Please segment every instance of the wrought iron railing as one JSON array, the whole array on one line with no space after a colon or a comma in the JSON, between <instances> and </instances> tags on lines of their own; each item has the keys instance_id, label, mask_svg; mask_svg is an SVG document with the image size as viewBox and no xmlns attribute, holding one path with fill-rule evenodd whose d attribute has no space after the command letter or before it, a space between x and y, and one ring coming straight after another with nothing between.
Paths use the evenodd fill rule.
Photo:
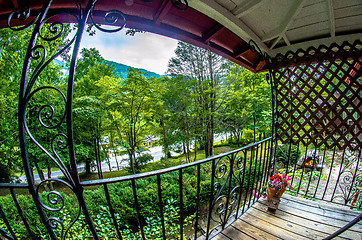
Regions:
<instances>
[{"instance_id":1,"label":"wrought iron railing","mask_svg":"<svg viewBox=\"0 0 362 240\"><path fill-rule=\"evenodd\" d=\"M271 167L272 137L266 139L234 151L198 161L166 169L146 173L107 179L103 179L81 182L82 188L86 189L90 186L93 190L102 188L101 194L83 203L88 206L99 202L105 203L106 215L112 220L112 228L107 231L108 236L113 236L117 239L131 239L127 236L137 236L141 239L185 239L196 239L202 236L208 239L216 235L240 216L256 201L268 179ZM53 213L71 211L64 202L68 201L64 194L54 191L43 193L53 208L47 207L45 213L57 238L68 239L72 233L75 223L81 221L86 225L82 213L78 213L75 217L65 220ZM17 210L17 216L7 216L0 205L0 214L7 229L1 230L1 235L11 239L21 239L11 225L9 219L15 218L22 222L29 238L35 239L40 236L47 235L43 232L39 233L41 227L33 226L34 222L29 222L29 216L25 215L15 192L15 188L28 188L27 183L11 184L1 183L0 188L8 188ZM133 203L128 206L132 210L119 209L115 204L115 198L128 198L124 195L129 195ZM126 223L119 220L125 218L123 214L130 214L130 212L135 213L137 223L131 227ZM152 215L147 209L147 200L142 193L153 190L153 194L147 195L148 199L157 203ZM97 222L97 213L88 211L93 221L97 234L102 234L101 226ZM116 196L115 189L128 186L129 193L124 192ZM149 231L151 226L157 219L158 231ZM177 184L170 187L168 179L172 178ZM172 218L170 223L169 213L176 214L178 219ZM170 225L173 225L176 230L170 234ZM170 212L170 207L176 211ZM177 199L170 202L170 198Z\"/></svg>"},{"instance_id":2,"label":"wrought iron railing","mask_svg":"<svg viewBox=\"0 0 362 240\"><path fill-rule=\"evenodd\" d=\"M317 199L348 206L352 208L361 208L361 203L360 199L362 198L359 188L361 187L362 177L362 166L361 155L362 149L354 149L346 148L343 150L339 150L335 147L331 148L325 146L317 147L314 145L305 146L299 143L278 145L275 156L276 169L287 172L292 179L293 190L290 192L303 197Z\"/></svg>"}]
</instances>

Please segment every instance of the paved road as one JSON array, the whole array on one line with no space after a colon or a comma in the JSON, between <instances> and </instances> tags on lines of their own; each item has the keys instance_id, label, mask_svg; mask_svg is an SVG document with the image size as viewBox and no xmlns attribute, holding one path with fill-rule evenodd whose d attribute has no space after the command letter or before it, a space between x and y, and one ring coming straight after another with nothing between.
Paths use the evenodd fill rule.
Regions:
<instances>
[{"instance_id":1,"label":"paved road","mask_svg":"<svg viewBox=\"0 0 362 240\"><path fill-rule=\"evenodd\" d=\"M154 157L153 161L155 161L160 160L163 155L162 148L161 146L155 146L157 147L148 148L150 149L144 152L145 153L149 153ZM120 169L122 169L129 166L128 157L127 153L126 155L117 156L117 158L119 165ZM111 155L110 158L109 158L112 170L117 170L117 164L114 155ZM109 172L109 164L105 161L104 160L101 164L102 170L104 172ZM218 142L226 138L226 135L222 134L224 135L215 136L214 141L214 142ZM54 171L56 172L52 172L51 176L54 177L59 177L64 175L61 171ZM85 170L84 168L84 164L82 163L78 165L78 172L81 172ZM40 179L38 174L34 175L36 182L40 182ZM26 176L22 176L20 177L21 181L25 181L26 180ZM175 155L176 153L171 151L171 155ZM45 178L47 178L48 177L46 172L45 174L44 172ZM93 170L96 171L96 169Z\"/></svg>"}]
</instances>

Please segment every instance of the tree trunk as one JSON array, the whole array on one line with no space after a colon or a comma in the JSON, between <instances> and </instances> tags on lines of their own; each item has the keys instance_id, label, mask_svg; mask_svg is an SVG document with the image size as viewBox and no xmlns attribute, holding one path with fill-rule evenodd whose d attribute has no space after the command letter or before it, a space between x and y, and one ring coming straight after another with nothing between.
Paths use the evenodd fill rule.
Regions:
<instances>
[{"instance_id":1,"label":"tree trunk","mask_svg":"<svg viewBox=\"0 0 362 240\"><path fill-rule=\"evenodd\" d=\"M52 174L50 161L48 161L47 169L48 171L48 179L52 178L51 177L51 173ZM52 182L49 182L49 184L50 190L54 190L54 187Z\"/></svg>"},{"instance_id":2,"label":"tree trunk","mask_svg":"<svg viewBox=\"0 0 362 240\"><path fill-rule=\"evenodd\" d=\"M117 167L117 171L120 171L119 163L117 157L115 149L113 147L113 151L116 163Z\"/></svg>"},{"instance_id":3,"label":"tree trunk","mask_svg":"<svg viewBox=\"0 0 362 240\"><path fill-rule=\"evenodd\" d=\"M135 167L135 153L132 149L129 153L130 161L130 166L133 174L136 174Z\"/></svg>"},{"instance_id":4,"label":"tree trunk","mask_svg":"<svg viewBox=\"0 0 362 240\"><path fill-rule=\"evenodd\" d=\"M197 141L195 137L194 144L194 161L198 160L197 159Z\"/></svg>"},{"instance_id":5,"label":"tree trunk","mask_svg":"<svg viewBox=\"0 0 362 240\"><path fill-rule=\"evenodd\" d=\"M116 163L117 167L117 171L120 171L119 164L117 158L116 151L114 145L114 138L111 130L110 135L110 140L111 148L112 148Z\"/></svg>"},{"instance_id":6,"label":"tree trunk","mask_svg":"<svg viewBox=\"0 0 362 240\"><path fill-rule=\"evenodd\" d=\"M94 139L94 149L96 161L97 171L99 179L101 179L101 175L99 165L99 163L97 149L97 141L95 137Z\"/></svg>"},{"instance_id":7,"label":"tree trunk","mask_svg":"<svg viewBox=\"0 0 362 240\"><path fill-rule=\"evenodd\" d=\"M240 147L240 133L237 133L237 146Z\"/></svg>"},{"instance_id":8,"label":"tree trunk","mask_svg":"<svg viewBox=\"0 0 362 240\"><path fill-rule=\"evenodd\" d=\"M109 157L107 157L107 161L110 173L112 170L111 163ZM108 153L107 154L108 156Z\"/></svg>"},{"instance_id":9,"label":"tree trunk","mask_svg":"<svg viewBox=\"0 0 362 240\"><path fill-rule=\"evenodd\" d=\"M100 134L101 124L101 119L99 119L97 131L97 151L99 164L100 174L102 179L103 179L103 175L101 163L100 146L100 136L101 138Z\"/></svg>"},{"instance_id":10,"label":"tree trunk","mask_svg":"<svg viewBox=\"0 0 362 240\"><path fill-rule=\"evenodd\" d=\"M164 140L164 160L167 160L168 158L168 152L169 154L167 139L166 133L166 129L165 126L164 121L160 120L160 123L162 127L162 131Z\"/></svg>"},{"instance_id":11,"label":"tree trunk","mask_svg":"<svg viewBox=\"0 0 362 240\"><path fill-rule=\"evenodd\" d=\"M91 172L91 165L89 161L87 161L86 160L85 165L86 174L90 174Z\"/></svg>"},{"instance_id":12,"label":"tree trunk","mask_svg":"<svg viewBox=\"0 0 362 240\"><path fill-rule=\"evenodd\" d=\"M37 162L37 160L33 161L35 162L35 166L37 170L39 177L41 180L42 181L46 180L45 179L43 170L40 168ZM46 184L43 184L44 187L47 192L51 191L50 190L48 186L48 184L44 183Z\"/></svg>"}]
</instances>

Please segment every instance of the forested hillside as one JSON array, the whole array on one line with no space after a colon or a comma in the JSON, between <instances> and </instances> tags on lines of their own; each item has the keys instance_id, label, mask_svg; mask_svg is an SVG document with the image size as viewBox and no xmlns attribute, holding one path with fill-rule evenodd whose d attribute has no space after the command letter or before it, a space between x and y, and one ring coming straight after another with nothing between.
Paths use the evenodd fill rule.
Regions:
<instances>
[{"instance_id":1,"label":"forested hillside","mask_svg":"<svg viewBox=\"0 0 362 240\"><path fill-rule=\"evenodd\" d=\"M105 60L106 63L110 65L115 69L116 75L123 79L127 78L127 71L129 68L133 68L133 67L119 63L111 61ZM158 74L153 72L148 71L144 69L139 69L141 73L145 73L144 76L147 77L153 77L157 78L161 76L161 75Z\"/></svg>"}]
</instances>

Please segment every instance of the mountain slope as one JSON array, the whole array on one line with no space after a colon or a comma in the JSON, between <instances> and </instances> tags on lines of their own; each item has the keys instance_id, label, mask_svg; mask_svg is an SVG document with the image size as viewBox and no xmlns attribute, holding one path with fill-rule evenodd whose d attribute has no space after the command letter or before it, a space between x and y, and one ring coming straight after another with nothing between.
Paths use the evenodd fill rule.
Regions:
<instances>
[{"instance_id":1,"label":"mountain slope","mask_svg":"<svg viewBox=\"0 0 362 240\"><path fill-rule=\"evenodd\" d=\"M128 78L127 77L127 69L132 68L134 68L133 67L119 63L107 60L105 60L106 63L114 67L116 74L116 75L122 79ZM69 73L68 68L66 63L58 59L54 59L54 64L59 65L61 68L61 70L64 74L64 76L68 76ZM144 69L139 69L143 74L144 72L145 77L150 78L148 77L153 77L157 78L161 76L161 75L158 74L153 72L148 71Z\"/></svg>"},{"instance_id":2,"label":"mountain slope","mask_svg":"<svg viewBox=\"0 0 362 240\"><path fill-rule=\"evenodd\" d=\"M125 79L127 76L127 69L129 68L133 68L133 67L119 63L118 63L111 61L105 60L107 64L109 64L115 68L116 73L121 79ZM146 77L155 77L157 78L161 76L161 75L158 74L153 72L148 71L144 69L138 69L143 73L144 73Z\"/></svg>"}]
</instances>

